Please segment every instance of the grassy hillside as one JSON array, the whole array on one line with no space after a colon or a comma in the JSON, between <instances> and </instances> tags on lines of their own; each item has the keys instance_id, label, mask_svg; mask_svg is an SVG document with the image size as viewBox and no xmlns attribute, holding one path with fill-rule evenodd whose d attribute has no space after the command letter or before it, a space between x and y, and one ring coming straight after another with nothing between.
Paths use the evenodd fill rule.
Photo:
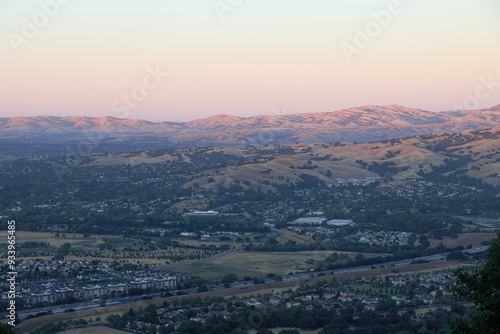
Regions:
<instances>
[{"instance_id":1,"label":"grassy hillside","mask_svg":"<svg viewBox=\"0 0 500 334\"><path fill-rule=\"evenodd\" d=\"M445 175L457 173L480 179L493 185L500 185L498 174L500 170L500 128L458 134L435 136L422 136L363 144L341 143L325 143L251 147L239 148L193 148L162 150L117 154L96 154L88 156L88 165L152 164L160 162L179 162L196 167L190 173L189 181L184 184L185 188L196 187L207 189L213 188L219 185L226 187L237 186L244 189L261 187L262 191L275 190L277 185L298 182L307 178L303 175L312 176L311 180L319 180L328 185L336 185L348 182L358 183L379 181L384 182L421 178L422 173L436 172Z\"/></svg>"}]
</instances>

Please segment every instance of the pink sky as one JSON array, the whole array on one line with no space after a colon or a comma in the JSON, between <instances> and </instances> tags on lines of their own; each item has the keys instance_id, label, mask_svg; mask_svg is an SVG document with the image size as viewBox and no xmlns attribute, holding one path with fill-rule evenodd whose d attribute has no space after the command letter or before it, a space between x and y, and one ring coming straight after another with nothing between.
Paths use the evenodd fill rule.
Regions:
<instances>
[{"instance_id":1,"label":"pink sky","mask_svg":"<svg viewBox=\"0 0 500 334\"><path fill-rule=\"evenodd\" d=\"M23 36L23 26L46 12L37 1L11 1L0 3L0 117L43 115L113 116L161 121L184 121L222 113L240 116L281 113L322 112L368 104L397 104L430 110L450 110L468 101L483 109L500 103L500 5L498 1L443 0L439 2L401 0L394 13L390 12L390 1L360 0L350 4L336 4L331 1L276 0L272 5L263 0L246 1L221 14L214 5L217 1L163 2L148 0L140 3L132 1L72 1L53 10L51 18L32 36ZM378 24L380 29L373 32L366 46L356 46L357 33ZM148 77L149 69L158 67L170 74L159 82ZM390 13L386 27L379 24L374 13ZM356 47L356 53L346 58L342 45ZM133 94L137 97L127 104L124 96ZM22 37L22 43L14 44L12 39ZM493 84L483 87L489 77Z\"/></svg>"}]
</instances>

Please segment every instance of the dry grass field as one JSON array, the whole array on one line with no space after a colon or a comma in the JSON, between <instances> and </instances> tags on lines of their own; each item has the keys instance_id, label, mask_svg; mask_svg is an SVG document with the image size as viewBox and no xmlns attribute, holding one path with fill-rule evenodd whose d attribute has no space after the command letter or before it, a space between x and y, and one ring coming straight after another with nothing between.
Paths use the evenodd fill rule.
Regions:
<instances>
[{"instance_id":1,"label":"dry grass field","mask_svg":"<svg viewBox=\"0 0 500 334\"><path fill-rule=\"evenodd\" d=\"M304 334L316 334L320 332L321 330L322 329L312 330L302 330L298 328L281 327L277 327L270 330L275 334L278 334L281 330L290 329L295 329L299 331L299 333ZM256 334L257 332L257 330L255 329L247 331L251 334Z\"/></svg>"},{"instance_id":2,"label":"dry grass field","mask_svg":"<svg viewBox=\"0 0 500 334\"><path fill-rule=\"evenodd\" d=\"M192 254L197 255L204 252L197 250L180 248L176 249L148 251L141 251L134 253L131 257L130 252L121 250L125 245L137 250L139 244L141 247L141 239L125 238L118 236L92 235L84 239L83 234L73 233L66 233L60 232L56 238L56 233L44 232L16 231L16 240L18 244L29 242L47 242L54 247L58 247L66 243L70 243L73 249L78 250L76 254L65 255L65 260L89 261L96 260L112 262L116 261L133 264L146 264L152 267L164 265L172 262L171 258L181 254L187 255ZM123 244L119 249L107 250L99 250L98 246L104 243L104 238L117 239L123 240ZM208 242L193 240L179 240L179 242L194 246L209 245L219 246L223 244L230 244L231 247L240 248L241 244L232 244L229 242ZM41 259L49 261L53 259L53 255L45 255L41 256L25 255L18 254L18 260ZM7 239L7 231L0 231L0 242ZM215 251L213 255L218 254Z\"/></svg>"},{"instance_id":3,"label":"dry grass field","mask_svg":"<svg viewBox=\"0 0 500 334\"><path fill-rule=\"evenodd\" d=\"M136 264L139 262L142 264L147 264L152 267L164 265L166 260L151 259L146 257L133 258L129 258L103 257L96 257L90 256L82 257L78 257L70 255L65 256L65 260L86 261L98 260L103 261L112 262L116 260L123 260L125 263ZM51 257L45 259L50 261Z\"/></svg>"},{"instance_id":4,"label":"dry grass field","mask_svg":"<svg viewBox=\"0 0 500 334\"><path fill-rule=\"evenodd\" d=\"M95 327L91 327L72 329L67 330L59 332L57 333L62 334L118 334L129 333L124 331L123 331L103 326L99 326Z\"/></svg>"},{"instance_id":5,"label":"dry grass field","mask_svg":"<svg viewBox=\"0 0 500 334\"><path fill-rule=\"evenodd\" d=\"M435 246L441 243L450 248L461 246L466 247L469 245L475 246L473 247L481 246L481 242L486 241L491 241L496 237L496 233L467 233L463 234L459 234L457 239L453 239L448 237L446 237L440 240L436 239L430 239L431 246Z\"/></svg>"},{"instance_id":6,"label":"dry grass field","mask_svg":"<svg viewBox=\"0 0 500 334\"><path fill-rule=\"evenodd\" d=\"M442 309L449 310L452 308L449 306L440 306L438 307L424 307L416 309L414 309L416 316L416 317L420 317L426 313L430 311L434 311L438 309ZM470 306L473 306L473 303L467 303L463 305L468 307ZM401 313L403 313L402 311Z\"/></svg>"},{"instance_id":7,"label":"dry grass field","mask_svg":"<svg viewBox=\"0 0 500 334\"><path fill-rule=\"evenodd\" d=\"M236 273L239 277L248 276L252 277L257 276L261 277L271 273L282 275L301 270L307 270L313 268L313 264L309 264L304 261L311 259L315 261L322 261L332 253L330 252L318 251L314 252L280 253L278 252L262 253L240 253L234 254L218 259L198 263L176 266L176 271L183 272L189 272L196 276L202 276L209 279L219 279L227 273Z\"/></svg>"},{"instance_id":8,"label":"dry grass field","mask_svg":"<svg viewBox=\"0 0 500 334\"><path fill-rule=\"evenodd\" d=\"M29 242L48 242L53 246L58 247L65 243L76 244L75 247L77 247L79 242L85 241L89 241L95 238L95 242L98 242L99 237L92 236L91 238L85 239L82 234L76 233L59 233L60 237L55 237L56 233L44 232L18 231L16 231L16 238L18 243ZM6 241L7 231L0 231L0 238ZM61 235L65 235L64 237Z\"/></svg>"},{"instance_id":9,"label":"dry grass field","mask_svg":"<svg viewBox=\"0 0 500 334\"><path fill-rule=\"evenodd\" d=\"M253 252L237 253L217 259L183 265L176 265L175 270L181 272L189 272L196 276L201 276L210 279L219 279L228 273L234 273L241 277L245 276L254 277L261 277L265 276L269 273L273 273L279 275L285 275L291 272L302 271L308 270L314 268L317 262L324 261L328 256L332 254L332 251L308 251L291 253L281 252ZM382 254L362 253L366 257L370 257ZM348 254L351 258L359 253L341 252L336 252Z\"/></svg>"},{"instance_id":10,"label":"dry grass field","mask_svg":"<svg viewBox=\"0 0 500 334\"><path fill-rule=\"evenodd\" d=\"M298 244L305 244L309 243L313 241L311 237L301 235L295 232L285 229L274 229L282 235L276 239L281 244L283 244L289 241L293 241L297 243Z\"/></svg>"},{"instance_id":11,"label":"dry grass field","mask_svg":"<svg viewBox=\"0 0 500 334\"><path fill-rule=\"evenodd\" d=\"M199 247L203 245L208 246L214 246L218 247L224 244L227 244L236 249L242 248L242 244L238 243L232 243L232 241L207 241L191 239L179 239L173 238L172 241L176 241L184 245Z\"/></svg>"}]
</instances>

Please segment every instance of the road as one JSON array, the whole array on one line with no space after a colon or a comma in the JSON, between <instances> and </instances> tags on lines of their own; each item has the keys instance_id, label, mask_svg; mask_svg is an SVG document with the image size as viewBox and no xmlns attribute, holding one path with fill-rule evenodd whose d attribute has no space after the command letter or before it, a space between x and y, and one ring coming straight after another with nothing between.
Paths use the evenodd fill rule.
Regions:
<instances>
[{"instance_id":1,"label":"road","mask_svg":"<svg viewBox=\"0 0 500 334\"><path fill-rule=\"evenodd\" d=\"M30 315L35 315L38 313L52 311L54 314L68 312L72 310L76 311L90 309L100 307L99 302L83 302L73 304L45 307L37 309L31 309L19 311L17 315L22 319ZM283 280L303 279L317 276L356 272L369 270L373 269L371 265L339 269L296 274L283 276ZM382 263L375 265L377 267L396 267L413 263L420 261L445 260L449 253L441 253L433 255ZM145 299L158 298L163 296L159 293L153 293L141 296L123 297L106 300L106 305L125 304ZM199 292L197 288L170 291L172 293L178 295L194 294ZM465 250L463 252L469 254L473 254L483 252L487 250L490 246L478 247ZM253 281L241 281L230 284L230 287L235 287L250 286L254 285ZM209 285L207 290L211 291L225 289L224 285ZM219 257L225 256L243 251L237 250L217 255ZM265 283L270 283L276 281L271 278L264 279ZM201 260L194 260L196 262Z\"/></svg>"}]
</instances>

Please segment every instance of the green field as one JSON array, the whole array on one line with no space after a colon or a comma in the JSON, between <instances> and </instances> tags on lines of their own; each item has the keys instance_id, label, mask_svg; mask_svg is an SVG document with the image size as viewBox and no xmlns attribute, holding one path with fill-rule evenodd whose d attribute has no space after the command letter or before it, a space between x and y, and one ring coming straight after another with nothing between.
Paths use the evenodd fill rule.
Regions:
<instances>
[{"instance_id":1,"label":"green field","mask_svg":"<svg viewBox=\"0 0 500 334\"><path fill-rule=\"evenodd\" d=\"M110 328L103 326L99 326L95 327L91 327L83 328L71 329L60 332L58 333L63 334L120 334L127 333L129 332L121 331L116 329Z\"/></svg>"},{"instance_id":2,"label":"green field","mask_svg":"<svg viewBox=\"0 0 500 334\"><path fill-rule=\"evenodd\" d=\"M256 277L265 277L268 273L272 273L280 275L285 275L291 272L307 270L314 268L314 262L322 261L332 253L331 251L312 251L310 252L282 253L280 252L258 253L239 253L213 260L176 266L175 270L179 272L189 272L196 276L201 276L210 279L219 279L228 273L234 273L241 277L245 276Z\"/></svg>"}]
</instances>

